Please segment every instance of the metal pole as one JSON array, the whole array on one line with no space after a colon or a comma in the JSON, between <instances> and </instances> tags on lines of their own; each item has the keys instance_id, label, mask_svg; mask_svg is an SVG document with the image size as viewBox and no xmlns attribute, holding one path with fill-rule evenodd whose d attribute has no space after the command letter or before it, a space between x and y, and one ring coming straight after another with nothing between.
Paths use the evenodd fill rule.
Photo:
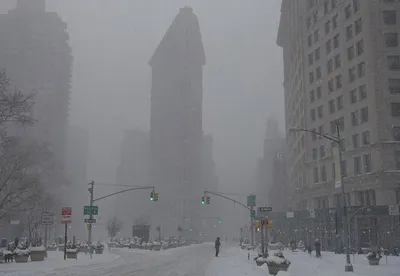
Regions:
<instances>
[{"instance_id":1,"label":"metal pole","mask_svg":"<svg viewBox=\"0 0 400 276\"><path fill-rule=\"evenodd\" d=\"M266 225L265 230L265 245L266 243L265 250L265 256L267 256L267 258L269 254L268 251L269 242L268 231L268 225ZM263 222L263 223L267 222L268 224L268 220L266 218Z\"/></svg>"},{"instance_id":2,"label":"metal pole","mask_svg":"<svg viewBox=\"0 0 400 276\"><path fill-rule=\"evenodd\" d=\"M264 220L261 220L260 227L261 243L261 252L263 256L264 258L265 256L265 252L264 237L263 221Z\"/></svg>"},{"instance_id":3,"label":"metal pole","mask_svg":"<svg viewBox=\"0 0 400 276\"><path fill-rule=\"evenodd\" d=\"M251 225L250 223L251 240L251 245L254 246L254 228L253 223L254 225L254 219L252 215L253 213L254 206L251 206L251 215L250 213L251 217L250 221Z\"/></svg>"},{"instance_id":4,"label":"metal pole","mask_svg":"<svg viewBox=\"0 0 400 276\"><path fill-rule=\"evenodd\" d=\"M68 226L66 222L65 225L65 230L64 245L64 260L66 260L67 250L67 231L68 227L66 226Z\"/></svg>"},{"instance_id":5,"label":"metal pole","mask_svg":"<svg viewBox=\"0 0 400 276\"><path fill-rule=\"evenodd\" d=\"M353 266L351 263L350 254L350 243L351 245L350 236L350 230L349 228L350 226L348 218L347 209L347 205L344 186L344 177L342 171L342 153L341 140L339 124L337 122L336 126L338 142L337 143L339 155L339 168L340 172L341 190L342 197L343 211L344 216L343 225L345 235L346 257L345 272L350 272L354 271Z\"/></svg>"},{"instance_id":6,"label":"metal pole","mask_svg":"<svg viewBox=\"0 0 400 276\"><path fill-rule=\"evenodd\" d=\"M44 245L47 249L47 245L48 231L48 225L45 225L44 241Z\"/></svg>"},{"instance_id":7,"label":"metal pole","mask_svg":"<svg viewBox=\"0 0 400 276\"><path fill-rule=\"evenodd\" d=\"M88 231L88 247L90 254L90 258L92 259L92 223L89 223L88 226L89 226ZM89 182L90 188L88 189L90 193L90 206L93 206L94 188L94 182L93 180L90 184ZM93 218L93 216L91 213L89 217L90 219L91 222Z\"/></svg>"}]
</instances>

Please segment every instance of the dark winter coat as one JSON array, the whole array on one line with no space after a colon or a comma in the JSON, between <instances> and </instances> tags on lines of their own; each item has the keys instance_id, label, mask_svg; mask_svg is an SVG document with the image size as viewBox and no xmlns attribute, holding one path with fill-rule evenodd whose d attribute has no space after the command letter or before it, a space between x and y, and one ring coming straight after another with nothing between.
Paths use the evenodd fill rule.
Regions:
<instances>
[{"instance_id":1,"label":"dark winter coat","mask_svg":"<svg viewBox=\"0 0 400 276\"><path fill-rule=\"evenodd\" d=\"M215 248L219 248L221 246L220 239L216 239L215 244Z\"/></svg>"}]
</instances>

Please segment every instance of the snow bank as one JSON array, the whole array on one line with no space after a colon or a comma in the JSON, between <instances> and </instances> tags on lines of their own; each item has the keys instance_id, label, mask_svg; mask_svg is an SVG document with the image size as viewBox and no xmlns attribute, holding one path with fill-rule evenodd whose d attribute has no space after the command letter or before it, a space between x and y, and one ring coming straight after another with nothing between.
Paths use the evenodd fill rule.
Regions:
<instances>
[{"instance_id":1,"label":"snow bank","mask_svg":"<svg viewBox=\"0 0 400 276\"><path fill-rule=\"evenodd\" d=\"M14 250L14 253L21 256L24 255L29 255L30 253L31 252L27 249L18 249L18 248Z\"/></svg>"},{"instance_id":2,"label":"snow bank","mask_svg":"<svg viewBox=\"0 0 400 276\"><path fill-rule=\"evenodd\" d=\"M267 258L261 258L264 260L269 264L273 263L278 264L284 264L288 262L286 259L279 257L275 256L271 256Z\"/></svg>"},{"instance_id":3,"label":"snow bank","mask_svg":"<svg viewBox=\"0 0 400 276\"><path fill-rule=\"evenodd\" d=\"M46 248L43 246L39 246L37 247L30 247L29 250L31 252L46 251Z\"/></svg>"}]
</instances>

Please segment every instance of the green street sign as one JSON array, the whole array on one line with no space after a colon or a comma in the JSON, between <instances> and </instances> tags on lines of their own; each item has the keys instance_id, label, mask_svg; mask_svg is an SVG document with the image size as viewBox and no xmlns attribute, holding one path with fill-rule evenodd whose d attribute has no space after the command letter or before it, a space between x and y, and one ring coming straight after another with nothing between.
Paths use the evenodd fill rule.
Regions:
<instances>
[{"instance_id":1,"label":"green street sign","mask_svg":"<svg viewBox=\"0 0 400 276\"><path fill-rule=\"evenodd\" d=\"M84 215L98 215L98 206L84 206Z\"/></svg>"},{"instance_id":2,"label":"green street sign","mask_svg":"<svg viewBox=\"0 0 400 276\"><path fill-rule=\"evenodd\" d=\"M251 207L252 206L256 206L256 196L254 195L251 195L247 196L247 206Z\"/></svg>"}]
</instances>

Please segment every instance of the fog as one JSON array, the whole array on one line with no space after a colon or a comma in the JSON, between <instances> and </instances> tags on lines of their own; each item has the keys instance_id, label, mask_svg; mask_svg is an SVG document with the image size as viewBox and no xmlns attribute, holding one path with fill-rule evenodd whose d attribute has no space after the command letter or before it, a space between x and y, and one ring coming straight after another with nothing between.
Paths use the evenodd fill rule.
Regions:
<instances>
[{"instance_id":1,"label":"fog","mask_svg":"<svg viewBox=\"0 0 400 276\"><path fill-rule=\"evenodd\" d=\"M203 128L205 134L212 133L214 140L214 159L217 165L220 191L247 193L255 190L254 175L258 159L261 155L267 117L272 113L278 118L282 129L284 123L281 49L275 45L280 13L280 0L143 0L47 0L47 11L56 11L67 24L74 56L70 113L70 124L88 129L90 137L89 161L87 179L115 184L117 166L120 160L120 149L123 132L127 129L136 128L149 129L151 72L148 61L169 26L181 7L188 5L192 7L199 20L206 56L203 86ZM15 1L1 0L3 14Z\"/></svg>"}]
</instances>

